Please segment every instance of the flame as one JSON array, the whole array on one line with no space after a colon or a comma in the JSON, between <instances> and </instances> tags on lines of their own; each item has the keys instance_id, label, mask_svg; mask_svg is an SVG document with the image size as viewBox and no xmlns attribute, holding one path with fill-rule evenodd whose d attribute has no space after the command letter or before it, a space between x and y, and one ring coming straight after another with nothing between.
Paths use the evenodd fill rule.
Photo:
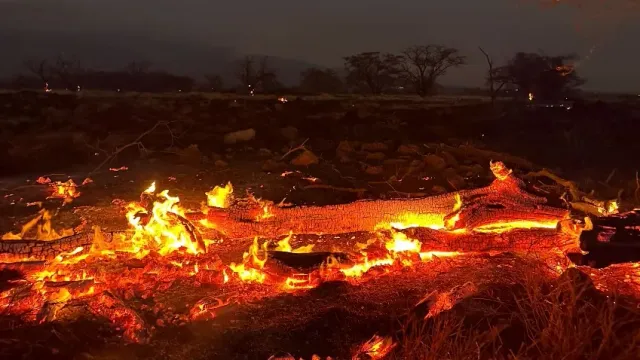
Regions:
<instances>
[{"instance_id":1,"label":"flame","mask_svg":"<svg viewBox=\"0 0 640 360\"><path fill-rule=\"evenodd\" d=\"M264 283L266 279L266 274L260 270L263 269L268 257L267 250L268 243L264 242L261 248L258 244L258 238L255 237L252 244L249 249L249 251L243 254L243 262L240 264L231 263L229 267L233 272L237 274L240 279L245 282L251 282ZM263 252L263 256L261 259L258 253Z\"/></svg>"},{"instance_id":2,"label":"flame","mask_svg":"<svg viewBox=\"0 0 640 360\"><path fill-rule=\"evenodd\" d=\"M48 198L59 198L63 199L63 205L72 202L76 198L80 196L80 192L77 191L77 186L72 179L67 180L69 181L63 182L58 181L54 183L49 183L53 190L53 193Z\"/></svg>"},{"instance_id":3,"label":"flame","mask_svg":"<svg viewBox=\"0 0 640 360\"><path fill-rule=\"evenodd\" d=\"M10 232L6 233L2 236L2 240L20 240L25 239L27 234L34 228L36 229L34 240L50 241L59 239L63 237L69 236L74 234L73 229L63 229L59 232L53 229L51 221L52 216L48 210L41 209L36 217L35 217L22 226L22 229L18 234Z\"/></svg>"},{"instance_id":4,"label":"flame","mask_svg":"<svg viewBox=\"0 0 640 360\"><path fill-rule=\"evenodd\" d=\"M233 188L230 182L223 187L215 186L210 192L206 192L207 200L207 205L211 207L222 208L226 208L230 206L231 198L233 192Z\"/></svg>"},{"instance_id":5,"label":"flame","mask_svg":"<svg viewBox=\"0 0 640 360\"><path fill-rule=\"evenodd\" d=\"M528 99L529 101L533 101L534 100L534 96L533 93L529 92L531 93L528 93Z\"/></svg>"},{"instance_id":6,"label":"flame","mask_svg":"<svg viewBox=\"0 0 640 360\"><path fill-rule=\"evenodd\" d=\"M505 181L512 173L512 169L507 168L502 162L498 161L496 162L490 162L490 169L495 177L499 180Z\"/></svg>"},{"instance_id":7,"label":"flame","mask_svg":"<svg viewBox=\"0 0 640 360\"><path fill-rule=\"evenodd\" d=\"M192 239L192 235L182 222L176 220L180 217L184 218L185 214L185 210L178 205L179 198L168 195L168 189L157 194L158 201L154 202L150 213L143 207L136 203L129 203L127 206L127 212L126 216L130 225L134 228L135 233L131 239L130 245L127 250L136 253L136 257L141 258L147 255L150 250L157 251L159 254L164 255L184 248L188 253L195 254L202 253L204 249L199 248L197 243ZM155 190L155 182L144 192L151 195ZM147 215L149 219L146 224L143 224L139 215Z\"/></svg>"},{"instance_id":8,"label":"flame","mask_svg":"<svg viewBox=\"0 0 640 360\"><path fill-rule=\"evenodd\" d=\"M394 343L391 337L382 337L378 335L374 335L370 340L361 345L357 352L353 357L353 359L358 359L360 355L368 354L368 358L372 360L379 360L385 358L397 344Z\"/></svg>"}]
</instances>

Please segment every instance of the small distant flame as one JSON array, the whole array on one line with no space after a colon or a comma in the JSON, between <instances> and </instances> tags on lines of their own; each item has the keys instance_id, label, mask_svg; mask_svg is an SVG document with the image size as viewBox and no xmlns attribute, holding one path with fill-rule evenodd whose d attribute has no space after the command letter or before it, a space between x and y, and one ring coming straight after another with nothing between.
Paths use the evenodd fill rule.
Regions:
<instances>
[{"instance_id":1,"label":"small distant flame","mask_svg":"<svg viewBox=\"0 0 640 360\"><path fill-rule=\"evenodd\" d=\"M528 92L528 99L529 101L533 101L534 99L534 94L530 92L529 94Z\"/></svg>"}]
</instances>

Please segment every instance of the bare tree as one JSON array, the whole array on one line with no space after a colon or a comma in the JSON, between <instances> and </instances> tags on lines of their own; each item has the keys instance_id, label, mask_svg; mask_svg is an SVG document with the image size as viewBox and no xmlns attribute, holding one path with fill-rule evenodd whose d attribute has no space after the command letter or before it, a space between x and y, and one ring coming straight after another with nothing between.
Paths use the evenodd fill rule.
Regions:
<instances>
[{"instance_id":1,"label":"bare tree","mask_svg":"<svg viewBox=\"0 0 640 360\"><path fill-rule=\"evenodd\" d=\"M439 45L427 45L425 46L416 46L410 47L404 50L399 57L399 65L402 78L414 87L415 91L421 96L429 94L433 89L436 83L437 78L445 74L448 69L452 67L456 67L465 64L465 57L459 54L459 50Z\"/></svg>"},{"instance_id":2,"label":"bare tree","mask_svg":"<svg viewBox=\"0 0 640 360\"><path fill-rule=\"evenodd\" d=\"M81 77L84 71L79 61L74 59L66 58L63 56L58 56L55 66L53 68L54 73L65 87L69 90L79 90Z\"/></svg>"},{"instance_id":3,"label":"bare tree","mask_svg":"<svg viewBox=\"0 0 640 360\"><path fill-rule=\"evenodd\" d=\"M45 92L50 91L49 87L49 83L52 77L52 69L47 60L38 61L30 60L24 62L24 66L33 74L35 75L42 81Z\"/></svg>"},{"instance_id":4,"label":"bare tree","mask_svg":"<svg viewBox=\"0 0 640 360\"><path fill-rule=\"evenodd\" d=\"M347 74L346 81L348 85L359 90L365 89L369 90L372 94L380 94L384 91L393 86L396 80L397 68L397 56L388 53L372 52L364 52L355 55L344 57L345 67Z\"/></svg>"},{"instance_id":5,"label":"bare tree","mask_svg":"<svg viewBox=\"0 0 640 360\"><path fill-rule=\"evenodd\" d=\"M130 62L125 68L125 71L131 75L140 75L144 74L148 72L151 66L151 63L147 61L132 61L134 62Z\"/></svg>"},{"instance_id":6,"label":"bare tree","mask_svg":"<svg viewBox=\"0 0 640 360\"><path fill-rule=\"evenodd\" d=\"M247 55L242 59L237 62L237 68L236 75L244 89L253 94L254 91L268 82L275 82L276 76L275 72L268 67L268 58L264 56L257 60L252 56Z\"/></svg>"},{"instance_id":7,"label":"bare tree","mask_svg":"<svg viewBox=\"0 0 640 360\"><path fill-rule=\"evenodd\" d=\"M493 61L489 54L481 47L478 48L484 55L488 65L487 79L486 80L489 88L489 92L491 99L491 103L494 104L497 97L502 88L506 85L508 81L504 77L496 76L498 75L494 69ZM496 84L500 85L496 88Z\"/></svg>"}]
</instances>

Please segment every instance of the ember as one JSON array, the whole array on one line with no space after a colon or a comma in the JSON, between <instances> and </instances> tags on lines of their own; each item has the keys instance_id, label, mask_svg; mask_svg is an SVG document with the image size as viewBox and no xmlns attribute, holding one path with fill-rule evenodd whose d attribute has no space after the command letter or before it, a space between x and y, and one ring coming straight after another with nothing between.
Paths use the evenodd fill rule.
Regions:
<instances>
[{"instance_id":1,"label":"ember","mask_svg":"<svg viewBox=\"0 0 640 360\"><path fill-rule=\"evenodd\" d=\"M84 302L95 315L106 317L121 330L126 339L135 342L147 342L153 331L128 300L135 298L148 299L169 290L179 282L219 287L258 286L264 288L261 293L247 292L245 296L267 296L284 292L298 292L317 287L326 282L339 280L357 285L402 269L412 268L418 270L422 264L460 259L479 253L506 251L538 251L549 257L549 265L563 267L555 259L575 249L583 225L574 222L572 231L563 231L559 223L569 221L566 210L547 207L543 200L523 191L520 183L502 163L491 163L496 179L489 187L425 199L364 202L325 207L287 208L249 196L246 201L232 202L233 187L230 183L206 193L207 207L200 210L182 208L179 197L170 195L168 190L158 191L155 182L142 192L139 200L125 205L129 229L114 233L106 233L96 226L91 234L76 234L71 230L53 231L51 214L43 209L18 232L5 234L2 240L13 241L16 247L8 247L12 242L4 242L2 252L9 253L28 238L44 249L57 240L55 256L49 258L16 250L13 261L1 264L4 269L17 269L24 274L23 279L1 296L0 305L7 313L21 317L24 321L49 322L59 318L69 303ZM350 248L342 246L338 252L312 252L316 244L307 244L294 248L291 244L294 231L304 234L324 232L336 234L366 231L365 242ZM156 321L157 327L172 322L202 321L216 318L218 311L234 303L249 300L239 296L233 300L207 297L198 299L183 312ZM214 245L224 239L209 237L211 228L236 241L253 232L253 240L239 262L222 263ZM374 359L383 359L396 345L391 339L375 336L357 351ZM450 293L440 293L428 317L452 307L455 301ZM76 194L69 186L60 194ZM484 207L498 202L502 207Z\"/></svg>"}]
</instances>

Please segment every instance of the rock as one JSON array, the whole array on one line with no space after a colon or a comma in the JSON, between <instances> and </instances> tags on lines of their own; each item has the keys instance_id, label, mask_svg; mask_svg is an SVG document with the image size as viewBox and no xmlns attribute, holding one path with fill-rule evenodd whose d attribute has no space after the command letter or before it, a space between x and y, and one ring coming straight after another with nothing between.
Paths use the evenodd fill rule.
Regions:
<instances>
[{"instance_id":1,"label":"rock","mask_svg":"<svg viewBox=\"0 0 640 360\"><path fill-rule=\"evenodd\" d=\"M442 186L438 185L434 185L431 190L432 192L433 193L438 194L442 194L447 192L447 189Z\"/></svg>"},{"instance_id":2,"label":"rock","mask_svg":"<svg viewBox=\"0 0 640 360\"><path fill-rule=\"evenodd\" d=\"M366 160L371 161L381 161L385 159L386 157L386 155L384 153L380 152L373 152L375 153L371 153L367 154L366 159Z\"/></svg>"},{"instance_id":3,"label":"rock","mask_svg":"<svg viewBox=\"0 0 640 360\"><path fill-rule=\"evenodd\" d=\"M403 155L411 155L418 154L419 152L419 147L416 145L411 144L407 145L400 145L397 150L397 153Z\"/></svg>"},{"instance_id":4,"label":"rock","mask_svg":"<svg viewBox=\"0 0 640 360\"><path fill-rule=\"evenodd\" d=\"M292 141L298 138L298 129L292 126L286 126L288 127L281 128L280 131L281 135L288 140Z\"/></svg>"},{"instance_id":5,"label":"rock","mask_svg":"<svg viewBox=\"0 0 640 360\"><path fill-rule=\"evenodd\" d=\"M446 177L447 182L455 189L453 190L458 190L462 189L466 187L466 183L463 177L457 174L454 175Z\"/></svg>"},{"instance_id":6,"label":"rock","mask_svg":"<svg viewBox=\"0 0 640 360\"><path fill-rule=\"evenodd\" d=\"M255 139L256 133L254 129L250 128L250 129L241 130L225 134L224 139L224 143L229 145L231 144L235 144L239 142L244 142L249 141Z\"/></svg>"},{"instance_id":7,"label":"rock","mask_svg":"<svg viewBox=\"0 0 640 360\"><path fill-rule=\"evenodd\" d=\"M351 142L342 140L338 145L336 151L336 156L339 158L348 156L355 152L355 149Z\"/></svg>"},{"instance_id":8,"label":"rock","mask_svg":"<svg viewBox=\"0 0 640 360\"><path fill-rule=\"evenodd\" d=\"M282 170L286 168L286 164L283 162L278 161L271 159L269 159L263 164L262 169L263 171L268 172L273 172Z\"/></svg>"},{"instance_id":9,"label":"rock","mask_svg":"<svg viewBox=\"0 0 640 360\"><path fill-rule=\"evenodd\" d=\"M476 164L472 166L471 172L475 175L481 175L485 173L485 170L483 166L479 164Z\"/></svg>"},{"instance_id":10,"label":"rock","mask_svg":"<svg viewBox=\"0 0 640 360\"><path fill-rule=\"evenodd\" d=\"M228 163L223 160L216 160L214 163L215 166L219 168L224 168L228 167Z\"/></svg>"},{"instance_id":11,"label":"rock","mask_svg":"<svg viewBox=\"0 0 640 360\"><path fill-rule=\"evenodd\" d=\"M415 169L418 170L424 168L425 165L424 162L423 162L419 160L414 160L410 162L410 167Z\"/></svg>"},{"instance_id":12,"label":"rock","mask_svg":"<svg viewBox=\"0 0 640 360\"><path fill-rule=\"evenodd\" d=\"M318 157L310 151L309 150L305 150L290 161L291 164L297 166L307 166L313 164L317 164L319 161Z\"/></svg>"},{"instance_id":13,"label":"rock","mask_svg":"<svg viewBox=\"0 0 640 360\"><path fill-rule=\"evenodd\" d=\"M203 156L196 144L192 144L184 149L177 150L177 154L182 162L190 164L200 164L203 158Z\"/></svg>"},{"instance_id":14,"label":"rock","mask_svg":"<svg viewBox=\"0 0 640 360\"><path fill-rule=\"evenodd\" d=\"M367 166L365 169L365 173L371 175L379 175L383 173L383 167L381 166Z\"/></svg>"},{"instance_id":15,"label":"rock","mask_svg":"<svg viewBox=\"0 0 640 360\"><path fill-rule=\"evenodd\" d=\"M258 151L258 156L261 157L270 157L273 155L272 151L266 148L260 148Z\"/></svg>"},{"instance_id":16,"label":"rock","mask_svg":"<svg viewBox=\"0 0 640 360\"><path fill-rule=\"evenodd\" d=\"M384 160L383 165L388 166L404 166L408 164L409 162L408 160L404 159L386 159L388 160Z\"/></svg>"},{"instance_id":17,"label":"rock","mask_svg":"<svg viewBox=\"0 0 640 360\"><path fill-rule=\"evenodd\" d=\"M423 160L426 165L430 170L439 171L443 170L447 165L445 160L441 157L437 155L433 154L430 154L423 157Z\"/></svg>"},{"instance_id":18,"label":"rock","mask_svg":"<svg viewBox=\"0 0 640 360\"><path fill-rule=\"evenodd\" d=\"M362 144L361 149L361 150L371 152L383 152L388 151L389 147L385 144L380 142L375 142L373 143L366 143Z\"/></svg>"},{"instance_id":19,"label":"rock","mask_svg":"<svg viewBox=\"0 0 640 360\"><path fill-rule=\"evenodd\" d=\"M458 166L458 162L456 158L450 153L445 151L445 152L440 153L440 156L446 161L447 165L451 166L452 167L456 167Z\"/></svg>"}]
</instances>

